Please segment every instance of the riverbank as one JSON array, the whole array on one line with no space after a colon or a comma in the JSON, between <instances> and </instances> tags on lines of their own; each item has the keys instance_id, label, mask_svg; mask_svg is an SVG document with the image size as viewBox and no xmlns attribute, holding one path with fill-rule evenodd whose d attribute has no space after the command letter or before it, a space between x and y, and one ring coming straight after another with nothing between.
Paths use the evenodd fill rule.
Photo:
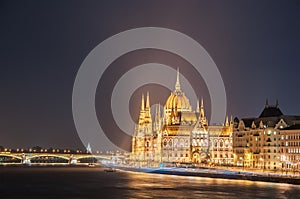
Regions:
<instances>
[{"instance_id":1,"label":"riverbank","mask_svg":"<svg viewBox=\"0 0 300 199\"><path fill-rule=\"evenodd\" d=\"M269 174L252 172L242 171L235 171L215 169L203 169L181 168L174 167L152 168L130 167L119 167L121 166L115 168L125 171L138 172L158 174L185 176L201 177L216 178L229 179L238 180L242 180L259 181L263 182L284 183L291 184L300 185L300 179L298 175L298 177L286 175L276 174L271 175Z\"/></svg>"}]
</instances>

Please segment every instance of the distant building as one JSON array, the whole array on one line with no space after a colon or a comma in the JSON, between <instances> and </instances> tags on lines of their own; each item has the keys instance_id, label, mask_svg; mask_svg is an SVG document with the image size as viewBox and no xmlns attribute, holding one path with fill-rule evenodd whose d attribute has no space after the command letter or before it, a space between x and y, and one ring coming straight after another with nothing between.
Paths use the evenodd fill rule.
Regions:
<instances>
[{"instance_id":1,"label":"distant building","mask_svg":"<svg viewBox=\"0 0 300 199\"><path fill-rule=\"evenodd\" d=\"M269 169L290 169L299 167L300 159L300 116L284 115L280 109L277 100L274 106L269 105L267 100L264 109L258 118L244 118L239 121L236 118L233 133L233 137L234 161L235 165L252 168Z\"/></svg>"},{"instance_id":2,"label":"distant building","mask_svg":"<svg viewBox=\"0 0 300 199\"><path fill-rule=\"evenodd\" d=\"M156 110L154 122L151 119L149 93L147 93L145 104L143 95L142 98L138 123L135 128L132 143L132 151L131 160L136 164L143 166L155 166L161 164L170 165L186 163L211 163L223 165L233 165L234 157L232 147L232 139L233 121L228 122L228 117L224 125L214 126L209 126L204 113L204 109L203 100L201 100L201 105L197 102L196 110L192 110L189 100L181 89L179 78L179 71L177 71L177 78L174 91L169 96L164 106L164 114L162 115L159 106Z\"/></svg>"}]
</instances>

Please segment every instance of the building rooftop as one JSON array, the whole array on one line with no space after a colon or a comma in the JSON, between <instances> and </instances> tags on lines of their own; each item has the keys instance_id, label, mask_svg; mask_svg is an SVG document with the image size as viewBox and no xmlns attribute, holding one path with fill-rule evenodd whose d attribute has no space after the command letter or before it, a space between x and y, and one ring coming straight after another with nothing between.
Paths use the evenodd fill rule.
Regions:
<instances>
[{"instance_id":1,"label":"building rooftop","mask_svg":"<svg viewBox=\"0 0 300 199\"><path fill-rule=\"evenodd\" d=\"M277 106L266 106L260 115L259 118L272 117L278 117L283 115L283 114L279 107Z\"/></svg>"},{"instance_id":2,"label":"building rooftop","mask_svg":"<svg viewBox=\"0 0 300 199\"><path fill-rule=\"evenodd\" d=\"M300 129L300 124L295 124L293 125L292 125L282 129L283 130L296 130Z\"/></svg>"}]
</instances>

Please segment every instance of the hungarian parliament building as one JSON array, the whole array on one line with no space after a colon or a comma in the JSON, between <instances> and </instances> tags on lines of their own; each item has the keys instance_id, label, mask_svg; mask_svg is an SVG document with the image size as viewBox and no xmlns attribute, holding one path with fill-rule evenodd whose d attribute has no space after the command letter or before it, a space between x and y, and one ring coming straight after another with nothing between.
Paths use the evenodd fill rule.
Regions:
<instances>
[{"instance_id":1,"label":"hungarian parliament building","mask_svg":"<svg viewBox=\"0 0 300 199\"><path fill-rule=\"evenodd\" d=\"M145 100L143 94L142 96L138 121L135 127L132 142L131 162L137 166L172 166L184 164L191 164L198 165L203 164L225 166L237 166L249 168L266 169L298 169L300 166L300 116L288 115L284 115L278 106L278 102L274 105L269 105L267 100L263 111L259 117L247 118L240 119L224 118L224 124L210 126L205 115L203 99L197 105L195 110L192 109L189 100L181 89L179 77L179 71L177 71L177 78L174 90L167 99L162 112L158 105L155 114L154 121L152 121L150 106L149 94L148 92Z\"/></svg>"}]
</instances>

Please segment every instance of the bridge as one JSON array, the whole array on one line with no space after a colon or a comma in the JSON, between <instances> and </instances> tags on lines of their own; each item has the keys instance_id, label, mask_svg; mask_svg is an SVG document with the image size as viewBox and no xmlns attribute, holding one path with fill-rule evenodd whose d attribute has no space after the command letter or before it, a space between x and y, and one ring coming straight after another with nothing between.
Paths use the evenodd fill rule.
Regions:
<instances>
[{"instance_id":1,"label":"bridge","mask_svg":"<svg viewBox=\"0 0 300 199\"><path fill-rule=\"evenodd\" d=\"M82 164L86 164L98 162L110 162L117 161L123 158L123 156L113 156L109 154L95 154L85 153L87 154L81 153L76 154L64 153L18 153L4 152L0 152L0 165L15 164L63 164L67 165L68 164L75 165Z\"/></svg>"}]
</instances>

